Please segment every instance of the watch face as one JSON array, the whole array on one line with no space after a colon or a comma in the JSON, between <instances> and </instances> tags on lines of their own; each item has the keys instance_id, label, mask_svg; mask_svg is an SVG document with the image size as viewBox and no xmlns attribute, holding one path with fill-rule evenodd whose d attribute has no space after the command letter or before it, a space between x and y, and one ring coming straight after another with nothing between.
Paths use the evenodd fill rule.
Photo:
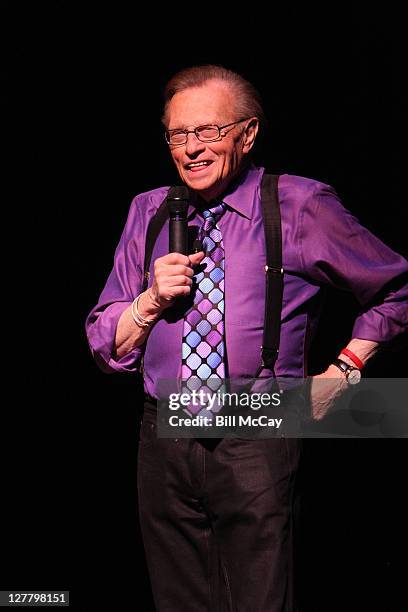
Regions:
<instances>
[{"instance_id":1,"label":"watch face","mask_svg":"<svg viewBox=\"0 0 408 612\"><path fill-rule=\"evenodd\" d=\"M348 376L347 375L347 380L349 384L356 384L360 382L361 380L361 371L358 369L352 369L351 371L350 369Z\"/></svg>"}]
</instances>

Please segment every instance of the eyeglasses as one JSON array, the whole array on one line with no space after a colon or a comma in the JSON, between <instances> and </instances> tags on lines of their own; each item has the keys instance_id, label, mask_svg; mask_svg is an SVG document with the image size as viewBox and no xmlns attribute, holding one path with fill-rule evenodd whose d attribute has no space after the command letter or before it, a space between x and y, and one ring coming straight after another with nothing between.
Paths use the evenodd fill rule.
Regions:
<instances>
[{"instance_id":1,"label":"eyeglasses","mask_svg":"<svg viewBox=\"0 0 408 612\"><path fill-rule=\"evenodd\" d=\"M199 126L192 130L181 130L183 129L165 130L165 136L166 142L170 145L181 145L187 143L188 133L194 133L197 139L203 142L209 142L216 141L225 135L221 135L221 130L227 127L238 124L249 118L243 118L239 120L222 126L212 125L205 125Z\"/></svg>"}]
</instances>

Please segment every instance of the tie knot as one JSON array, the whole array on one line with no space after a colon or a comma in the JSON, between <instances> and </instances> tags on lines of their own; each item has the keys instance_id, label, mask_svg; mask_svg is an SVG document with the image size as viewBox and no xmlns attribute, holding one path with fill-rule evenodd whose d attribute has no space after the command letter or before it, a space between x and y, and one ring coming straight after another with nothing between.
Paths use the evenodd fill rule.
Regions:
<instances>
[{"instance_id":1,"label":"tie knot","mask_svg":"<svg viewBox=\"0 0 408 612\"><path fill-rule=\"evenodd\" d=\"M204 219L204 223L205 227L214 227L219 220L224 214L227 206L223 203L220 204L205 210L202 212Z\"/></svg>"}]
</instances>

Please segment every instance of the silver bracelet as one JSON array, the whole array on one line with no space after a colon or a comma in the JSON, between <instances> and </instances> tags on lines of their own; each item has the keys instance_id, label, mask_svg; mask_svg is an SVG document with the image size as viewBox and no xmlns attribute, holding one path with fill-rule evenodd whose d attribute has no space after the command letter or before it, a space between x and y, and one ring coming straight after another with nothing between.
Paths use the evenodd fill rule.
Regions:
<instances>
[{"instance_id":1,"label":"silver bracelet","mask_svg":"<svg viewBox=\"0 0 408 612\"><path fill-rule=\"evenodd\" d=\"M140 313L138 309L138 302L141 295L140 293L134 300L132 303L131 311L133 319L138 326L141 327L145 328L150 326L155 320L153 319L145 319Z\"/></svg>"}]
</instances>

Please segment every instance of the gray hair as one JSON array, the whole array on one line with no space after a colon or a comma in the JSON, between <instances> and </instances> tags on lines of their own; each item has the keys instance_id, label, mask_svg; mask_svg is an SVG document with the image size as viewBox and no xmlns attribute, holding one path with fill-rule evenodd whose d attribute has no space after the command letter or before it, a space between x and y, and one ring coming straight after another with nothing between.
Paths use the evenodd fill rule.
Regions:
<instances>
[{"instance_id":1,"label":"gray hair","mask_svg":"<svg viewBox=\"0 0 408 612\"><path fill-rule=\"evenodd\" d=\"M167 126L167 116L169 103L176 93L183 91L190 88L204 86L209 80L215 80L226 83L230 87L233 92L236 106L235 110L237 117L257 117L262 126L265 120L260 94L252 84L239 74L222 66L212 65L203 65L201 66L195 66L181 70L173 76L167 84L164 91L164 110L162 121Z\"/></svg>"}]
</instances>

